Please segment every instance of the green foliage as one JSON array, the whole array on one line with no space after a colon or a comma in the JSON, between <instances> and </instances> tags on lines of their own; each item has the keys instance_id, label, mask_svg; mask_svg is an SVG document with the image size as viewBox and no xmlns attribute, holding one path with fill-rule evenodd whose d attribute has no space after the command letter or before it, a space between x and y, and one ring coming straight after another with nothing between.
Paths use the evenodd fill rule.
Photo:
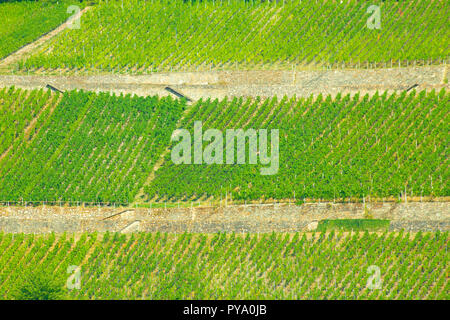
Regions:
<instances>
[{"instance_id":1,"label":"green foliage","mask_svg":"<svg viewBox=\"0 0 450 320\"><path fill-rule=\"evenodd\" d=\"M330 65L334 68L344 65L351 67L366 67L367 63L377 63L378 67L390 66L391 61L405 65L408 61L419 60L420 65L432 61L440 63L449 56L450 30L447 26L449 21L450 5L448 1L399 1L377 2L381 9L381 29L369 29L366 24L371 14L366 11L372 3L354 0L336 1L244 1L240 0L190 1L129 0L125 1L103 1L83 15L81 29L64 31L30 58L20 63L22 69L44 68L48 71L54 69L82 69L92 73L98 70L107 72L138 73L174 70L245 69L291 69L293 64L301 68L305 66L317 68Z\"/></svg>"},{"instance_id":2,"label":"green foliage","mask_svg":"<svg viewBox=\"0 0 450 320\"><path fill-rule=\"evenodd\" d=\"M397 233L348 233L341 230L337 232L306 234L224 234L167 234L137 233L132 235L112 234L105 238L82 234L75 243L62 236L0 234L0 299L183 299L443 299L448 300L448 257L446 253L449 236L448 232L411 234L403 232ZM80 289L66 290L63 285L68 280L67 268L71 265L81 266ZM373 274L369 272L370 265L380 268L381 288L373 290L366 285ZM45 268L45 273L35 272Z\"/></svg>"},{"instance_id":3,"label":"green foliage","mask_svg":"<svg viewBox=\"0 0 450 320\"><path fill-rule=\"evenodd\" d=\"M70 14L66 12L69 5L74 4L73 1L60 0L58 1L20 1L16 2L0 3L0 21L2 21L0 28L0 59L17 50L23 46L37 39L43 34L52 30L69 18ZM74 2L81 7L84 6L78 2Z\"/></svg>"},{"instance_id":4,"label":"green foliage","mask_svg":"<svg viewBox=\"0 0 450 320\"><path fill-rule=\"evenodd\" d=\"M18 111L24 104L16 96L25 96L24 92L11 89L0 92L0 96L6 97L0 104L0 110L6 110L6 119L0 114L0 126L12 134L5 136L6 141L2 150L13 144L6 157L0 160L0 199L18 200L23 199L28 200L67 201L74 200L130 203L144 183L166 146L172 132L185 107L185 102L168 97L162 98L155 97L117 96L104 93L66 92L54 109L48 108L38 117L36 130L32 130L31 138L27 139L23 133L24 123L29 121L35 114L11 111L10 101L16 101ZM33 91L30 100L39 99L44 102L35 104L39 106L51 99L48 94L41 97L33 97ZM3 135L0 139L0 147L2 143Z\"/></svg>"},{"instance_id":5,"label":"green foliage","mask_svg":"<svg viewBox=\"0 0 450 320\"><path fill-rule=\"evenodd\" d=\"M26 90L12 88L4 88L0 90L0 155L10 148L18 148L18 143L22 143L25 139L25 130L27 126L31 125L31 121L39 115L43 111L43 117L47 116L49 110L55 105L59 95L53 95L48 91L44 91L43 89L30 91Z\"/></svg>"},{"instance_id":6,"label":"green foliage","mask_svg":"<svg viewBox=\"0 0 450 320\"><path fill-rule=\"evenodd\" d=\"M449 171L446 162L450 116L448 112L449 94L444 89L440 91L382 94L327 97L251 99L200 100L189 107L184 100L156 97L116 96L105 93L73 92L57 95L42 91L28 91L11 88L0 89L0 154L5 154L0 159L0 201L51 201L57 205L58 201L77 202L113 202L127 204L133 202L139 194L141 202L147 199L170 201L172 207L179 201L194 200L204 197L223 203L226 197L235 201L259 201L263 199L295 199L298 206L306 199L344 200L368 197L399 199L406 190L408 196L449 196ZM163 152L172 146L170 138L177 125L192 132L194 121L203 121L203 130L212 128L224 131L229 128L279 129L280 165L277 174L266 176L260 174L261 164L228 165L224 164L201 165L173 164L169 151L151 183L146 184Z\"/></svg>"},{"instance_id":7,"label":"green foliage","mask_svg":"<svg viewBox=\"0 0 450 320\"><path fill-rule=\"evenodd\" d=\"M352 231L388 231L390 222L388 220L374 219L326 219L320 220L317 227L317 231L322 232L333 230Z\"/></svg>"},{"instance_id":8,"label":"green foliage","mask_svg":"<svg viewBox=\"0 0 450 320\"><path fill-rule=\"evenodd\" d=\"M248 158L245 165L214 164L208 165L174 164L168 153L163 166L156 172L156 178L145 189L149 199L193 200L204 197L223 202L226 196L235 200L284 199L296 198L298 205L304 199L347 200L363 199L368 196L396 199L406 191L408 196L419 196L424 195L449 196L448 182L450 173L446 164L446 156L448 152L449 94L444 89L439 92L422 92L364 95L354 95L299 98L246 99L240 98L200 101L193 105L183 120L181 127L190 131L193 137L193 121L203 121L203 131L213 128L223 131L231 128L256 129L279 129L279 169L277 174L264 176L260 174L261 164L248 164ZM209 143L204 142L203 149Z\"/></svg>"},{"instance_id":9,"label":"green foliage","mask_svg":"<svg viewBox=\"0 0 450 320\"><path fill-rule=\"evenodd\" d=\"M34 272L22 278L21 282L19 279L17 286L12 293L11 298L15 300L60 300L66 298L65 292L63 288L64 284L52 278L51 274L44 272Z\"/></svg>"}]
</instances>

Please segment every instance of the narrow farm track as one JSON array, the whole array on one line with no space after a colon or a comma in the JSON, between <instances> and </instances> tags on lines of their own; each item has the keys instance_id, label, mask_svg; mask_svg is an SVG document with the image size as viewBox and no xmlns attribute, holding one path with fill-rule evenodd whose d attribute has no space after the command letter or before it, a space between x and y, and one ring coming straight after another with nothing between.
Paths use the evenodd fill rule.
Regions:
<instances>
[{"instance_id":1,"label":"narrow farm track","mask_svg":"<svg viewBox=\"0 0 450 320\"><path fill-rule=\"evenodd\" d=\"M71 17L65 22L59 26L55 29L45 34L35 41L24 46L18 50L14 52L2 60L0 60L0 71L8 70L8 68L10 65L15 63L40 47L48 41L69 27L73 21L80 18L85 12L92 7L87 7Z\"/></svg>"},{"instance_id":2,"label":"narrow farm track","mask_svg":"<svg viewBox=\"0 0 450 320\"><path fill-rule=\"evenodd\" d=\"M222 71L200 72L157 73L137 76L125 75L54 76L31 75L27 76L11 75L0 75L0 87L14 86L27 89L43 88L48 84L62 90L69 90L80 89L99 92L106 92L132 94L143 96L157 95L166 96L171 94L165 90L166 85L180 91L195 100L202 98L247 97L270 97L275 95L292 97L309 96L313 94L334 95L360 92L364 94L387 91L402 91L418 83L416 90L450 88L448 83L442 82L442 75L446 73L446 65L439 66L427 66L403 68L344 70L301 71Z\"/></svg>"}]
</instances>

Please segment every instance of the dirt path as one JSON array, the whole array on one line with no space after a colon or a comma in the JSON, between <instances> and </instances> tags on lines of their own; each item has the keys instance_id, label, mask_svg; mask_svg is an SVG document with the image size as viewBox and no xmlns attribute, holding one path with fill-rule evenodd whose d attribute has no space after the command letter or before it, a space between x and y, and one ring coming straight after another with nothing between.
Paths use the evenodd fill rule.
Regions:
<instances>
[{"instance_id":1,"label":"dirt path","mask_svg":"<svg viewBox=\"0 0 450 320\"><path fill-rule=\"evenodd\" d=\"M82 17L80 16L92 7L86 7L78 13L70 18L65 22L59 26L55 29L45 34L39 38L35 41L25 46L14 52L2 60L0 62L0 70L7 70L7 67L12 64L17 62L38 48L64 30L71 24L71 22Z\"/></svg>"},{"instance_id":2,"label":"dirt path","mask_svg":"<svg viewBox=\"0 0 450 320\"><path fill-rule=\"evenodd\" d=\"M305 96L323 94L354 93L358 92L371 94L377 91L398 91L405 90L413 85L418 84L416 90L449 88L449 84L443 83L442 78L446 71L446 65L439 66L423 66L419 67L358 70L287 71L222 71L198 72L157 73L137 76L125 75L56 76L47 76L31 75L27 76L13 75L0 75L0 87L14 86L29 89L44 88L48 83L61 90L69 90L78 89L140 95L141 96L156 95L165 96L170 94L164 87L169 86L195 100L202 98L223 98L227 96L233 96L270 97L275 95L280 96Z\"/></svg>"}]
</instances>

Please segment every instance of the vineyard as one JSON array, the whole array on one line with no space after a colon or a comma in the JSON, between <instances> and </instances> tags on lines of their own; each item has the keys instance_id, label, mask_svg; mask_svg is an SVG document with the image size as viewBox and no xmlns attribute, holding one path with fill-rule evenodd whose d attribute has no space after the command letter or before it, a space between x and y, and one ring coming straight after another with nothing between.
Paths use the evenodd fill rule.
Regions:
<instances>
[{"instance_id":1,"label":"vineyard","mask_svg":"<svg viewBox=\"0 0 450 320\"><path fill-rule=\"evenodd\" d=\"M333 233L293 234L249 234L245 235L225 234L187 234L177 235L165 234L137 233L130 236L108 233L101 235L95 233L78 236L52 234L45 236L0 233L0 299L14 299L14 288L23 283L29 274L44 273L51 275L63 288L69 276L67 272L69 266L80 266L80 289L65 290L68 298L85 299L448 299L448 233L364 233Z\"/></svg>"},{"instance_id":2,"label":"vineyard","mask_svg":"<svg viewBox=\"0 0 450 320\"><path fill-rule=\"evenodd\" d=\"M355 95L338 96L334 98L322 96L296 99L275 98L263 100L241 99L198 101L184 118L181 127L193 131L193 121L203 121L203 130L210 128L279 129L279 170L276 175L260 175L261 163L241 165L223 164L200 165L174 164L168 153L164 164L157 172L154 180L145 189L148 199L177 200L207 198L222 199L227 195L236 200L242 200L310 198L331 200L367 197L371 196L380 198L407 194L411 196L434 195L445 196L449 194L448 184L449 178L448 162L449 94L444 90L437 92L417 92L395 94Z\"/></svg>"},{"instance_id":3,"label":"vineyard","mask_svg":"<svg viewBox=\"0 0 450 320\"><path fill-rule=\"evenodd\" d=\"M81 29L66 29L30 57L18 62L13 68L15 72L41 72L90 73L103 72L112 73L143 74L153 72L186 70L190 71L228 69L248 69L335 68L347 67L354 68L441 64L449 58L450 32L448 25L450 6L449 1L375 1L380 7L381 27L373 29L366 26L372 14L368 11L370 3L355 0L335 1L245 1L241 0L191 1L169 1L149 0L144 2L136 0L122 1L100 1L81 17Z\"/></svg>"},{"instance_id":4,"label":"vineyard","mask_svg":"<svg viewBox=\"0 0 450 320\"><path fill-rule=\"evenodd\" d=\"M359 95L349 96L296 98L246 99L200 100L188 106L185 100L175 100L171 98L119 96L79 91L61 94L8 88L0 91L0 152L0 199L6 201L65 201L137 203L160 201L178 202L203 199L218 200L227 196L234 200L285 199L319 199L332 200L361 199L368 196L379 198L396 198L400 195L417 196L448 196L448 167L449 93L444 90L391 94ZM175 128L184 128L192 132L194 121L202 121L205 132L207 128L279 129L279 171L273 175L260 175L261 163L241 165L221 164L173 164L170 152L163 152L173 147L170 137ZM150 179L154 167L159 159L164 159L154 178ZM208 143L203 142L202 150Z\"/></svg>"},{"instance_id":5,"label":"vineyard","mask_svg":"<svg viewBox=\"0 0 450 320\"><path fill-rule=\"evenodd\" d=\"M130 202L151 171L152 167L167 144L185 105L183 101L167 98L147 97L115 96L85 92L73 92L52 97L48 94L35 97L41 99L35 103L37 108L43 103L53 104L59 98L59 104L53 108L47 107L37 119L37 123L27 138L24 134L17 134L24 121L24 100L27 93L20 90L15 91L11 89L0 92L3 96L1 110L7 110L2 126L7 125L5 137L9 143L15 135L11 147L0 161L0 198L33 200L42 199L67 201L72 200ZM39 93L31 92L28 99ZM15 104L15 112L8 107Z\"/></svg>"},{"instance_id":6,"label":"vineyard","mask_svg":"<svg viewBox=\"0 0 450 320\"><path fill-rule=\"evenodd\" d=\"M52 1L27 1L4 3L0 4L0 20L2 23L0 26L0 59L5 57L25 45L35 40L43 34L50 31L58 26L70 16L66 11L70 3L66 0Z\"/></svg>"},{"instance_id":7,"label":"vineyard","mask_svg":"<svg viewBox=\"0 0 450 320\"><path fill-rule=\"evenodd\" d=\"M450 95L448 77L450 58L450 0L386 1L331 0L0 0L0 300L187 300L192 309L197 300L342 300L449 300L450 160ZM283 318L267 313L267 318Z\"/></svg>"},{"instance_id":8,"label":"vineyard","mask_svg":"<svg viewBox=\"0 0 450 320\"><path fill-rule=\"evenodd\" d=\"M51 96L50 91L37 90L29 91L11 88L3 88L0 92L0 155L4 154L9 148L14 149L18 147L17 143L23 142L30 133L31 125L32 120L42 113L43 119L48 115L48 111L44 114L45 110L49 110L53 108L57 101L58 95Z\"/></svg>"}]
</instances>

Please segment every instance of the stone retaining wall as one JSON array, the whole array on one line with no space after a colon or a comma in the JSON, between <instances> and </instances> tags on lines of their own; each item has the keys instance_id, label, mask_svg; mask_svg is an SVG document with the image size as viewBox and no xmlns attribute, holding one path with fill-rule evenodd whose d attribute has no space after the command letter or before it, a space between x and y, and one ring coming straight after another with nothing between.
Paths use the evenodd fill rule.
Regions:
<instances>
[{"instance_id":1,"label":"stone retaining wall","mask_svg":"<svg viewBox=\"0 0 450 320\"><path fill-rule=\"evenodd\" d=\"M410 231L430 231L437 230L446 231L450 230L450 207L448 202L427 202L399 203L368 203L365 210L363 204L343 204L323 203L305 204L298 206L285 204L269 205L257 205L218 207L170 208L165 209L125 208L53 207L44 206L36 207L0 207L0 230L4 232L18 233L77 232L93 231L130 232L136 231L155 232L172 232L176 233L189 232L210 233L219 232L284 232L311 231L315 229L320 219L364 218L368 215L374 218L391 220L390 231L397 231L403 229Z\"/></svg>"},{"instance_id":2,"label":"stone retaining wall","mask_svg":"<svg viewBox=\"0 0 450 320\"><path fill-rule=\"evenodd\" d=\"M331 95L361 92L368 93L387 91L405 90L415 84L419 85L415 90L450 88L448 84L443 83L445 66L423 66L419 67L346 70L290 71L224 71L157 73L137 76L127 75L96 75L74 76L49 76L31 75L27 76L11 75L0 75L0 87L14 86L27 89L43 88L48 84L62 90L84 89L83 90L130 94L136 94L141 96L156 95L165 96L170 94L164 88L169 86L195 100L202 98L223 98L227 96L271 97L275 95L281 97L285 95L291 97L296 95L296 97L322 94Z\"/></svg>"}]
</instances>

